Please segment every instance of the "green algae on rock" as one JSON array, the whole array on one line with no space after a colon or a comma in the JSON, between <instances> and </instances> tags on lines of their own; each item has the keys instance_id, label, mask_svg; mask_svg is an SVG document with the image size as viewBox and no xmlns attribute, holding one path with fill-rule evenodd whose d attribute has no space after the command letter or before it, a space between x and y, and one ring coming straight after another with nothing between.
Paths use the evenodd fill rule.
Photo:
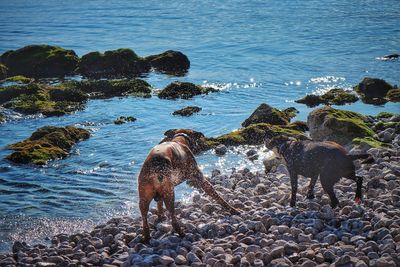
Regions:
<instances>
[{"instance_id":1,"label":"green algae on rock","mask_svg":"<svg viewBox=\"0 0 400 267\"><path fill-rule=\"evenodd\" d=\"M4 123L6 120L4 115L0 113L0 123Z\"/></svg>"},{"instance_id":2,"label":"green algae on rock","mask_svg":"<svg viewBox=\"0 0 400 267\"><path fill-rule=\"evenodd\" d=\"M0 80L6 79L7 75L8 69L5 65L0 63Z\"/></svg>"},{"instance_id":3,"label":"green algae on rock","mask_svg":"<svg viewBox=\"0 0 400 267\"><path fill-rule=\"evenodd\" d=\"M367 137L361 138L357 137L352 140L352 142L354 145L358 145L363 146L361 145L365 144L371 147L376 148L386 147L390 147L391 146L386 143L384 143L377 140L372 137Z\"/></svg>"},{"instance_id":4,"label":"green algae on rock","mask_svg":"<svg viewBox=\"0 0 400 267\"><path fill-rule=\"evenodd\" d=\"M400 89L391 89L391 91L390 89L386 95L386 97L389 101L394 102L400 102Z\"/></svg>"},{"instance_id":5,"label":"green algae on rock","mask_svg":"<svg viewBox=\"0 0 400 267\"><path fill-rule=\"evenodd\" d=\"M182 53L178 51L169 50L157 55L152 55L145 58L153 68L157 71L168 74L173 75L181 75L187 72L190 67L190 62L187 56Z\"/></svg>"},{"instance_id":6,"label":"green algae on rock","mask_svg":"<svg viewBox=\"0 0 400 267\"><path fill-rule=\"evenodd\" d=\"M65 158L75 144L81 140L89 139L90 135L89 131L71 126L61 127L48 126L37 129L28 139L8 146L8 148L16 151L6 157L9 160L15 163L24 164L45 165L50 160Z\"/></svg>"},{"instance_id":7,"label":"green algae on rock","mask_svg":"<svg viewBox=\"0 0 400 267\"><path fill-rule=\"evenodd\" d=\"M268 123L274 125L285 125L289 122L292 115L293 109L290 113L287 109L285 113L264 103L262 103L242 124L243 127L246 127L252 124L263 123Z\"/></svg>"},{"instance_id":8,"label":"green algae on rock","mask_svg":"<svg viewBox=\"0 0 400 267\"><path fill-rule=\"evenodd\" d=\"M3 106L25 114L36 114L41 113L46 116L61 116L75 111L81 109L86 102L88 98L87 94L83 93L82 91L66 88L35 83L31 83L27 85L8 86L8 87L0 88L0 102Z\"/></svg>"},{"instance_id":9,"label":"green algae on rock","mask_svg":"<svg viewBox=\"0 0 400 267\"><path fill-rule=\"evenodd\" d=\"M118 96L127 96L129 95L147 97L151 97L151 86L146 81L139 79L115 79L113 80L93 80L73 81L69 81L62 84L61 83L61 87L69 88L82 91L88 94L90 98L108 98Z\"/></svg>"},{"instance_id":10,"label":"green algae on rock","mask_svg":"<svg viewBox=\"0 0 400 267\"><path fill-rule=\"evenodd\" d=\"M301 139L307 139L307 138L302 131L292 129L287 126L282 126L274 125L266 123L255 123L243 128L241 128L230 133L222 135L218 137L212 138L207 138L207 142L210 147L213 147L222 144L229 146L248 145L257 145L262 144L265 140L281 134Z\"/></svg>"},{"instance_id":11,"label":"green algae on rock","mask_svg":"<svg viewBox=\"0 0 400 267\"><path fill-rule=\"evenodd\" d=\"M328 106L327 107L319 108L312 111L308 116L307 123L309 127L311 138L317 141L334 141L343 145L350 143L355 138L373 137L374 132L368 125L366 117L356 112L335 109Z\"/></svg>"},{"instance_id":12,"label":"green algae on rock","mask_svg":"<svg viewBox=\"0 0 400 267\"><path fill-rule=\"evenodd\" d=\"M29 78L22 75L19 75L15 76L9 77L3 80L2 82L13 82L21 84L28 84L34 81L34 79L33 78Z\"/></svg>"},{"instance_id":13,"label":"green algae on rock","mask_svg":"<svg viewBox=\"0 0 400 267\"><path fill-rule=\"evenodd\" d=\"M141 74L146 73L150 70L150 64L144 59L138 56L133 50L126 48L121 48L115 50L105 51L104 53L96 52L91 52L83 56L80 61L77 72L89 78L112 78L135 77Z\"/></svg>"},{"instance_id":14,"label":"green algae on rock","mask_svg":"<svg viewBox=\"0 0 400 267\"><path fill-rule=\"evenodd\" d=\"M66 75L74 73L74 71L79 61L78 57L73 50L67 50L58 46L42 45L30 45L19 49L8 51L1 55L0 59L0 63L4 64L8 69L7 74L10 76L22 75L28 77L34 77L38 78L45 77L63 77Z\"/></svg>"},{"instance_id":15,"label":"green algae on rock","mask_svg":"<svg viewBox=\"0 0 400 267\"><path fill-rule=\"evenodd\" d=\"M324 94L319 96L320 95L307 95L301 99L295 101L296 103L300 103L305 104L309 107L313 107L317 106L321 104L330 105L342 105L355 102L358 101L358 97L352 93L349 92L339 88L335 88L330 90Z\"/></svg>"},{"instance_id":16,"label":"green algae on rock","mask_svg":"<svg viewBox=\"0 0 400 267\"><path fill-rule=\"evenodd\" d=\"M115 120L114 119L114 124L119 125L129 122L133 122L137 120L137 119L132 116L120 116L120 117Z\"/></svg>"},{"instance_id":17,"label":"green algae on rock","mask_svg":"<svg viewBox=\"0 0 400 267\"><path fill-rule=\"evenodd\" d=\"M180 98L185 99L189 99L195 96L203 94L207 94L213 92L218 92L219 90L209 87L204 87L188 82L173 82L159 92L158 97L164 99L175 99Z\"/></svg>"},{"instance_id":18,"label":"green algae on rock","mask_svg":"<svg viewBox=\"0 0 400 267\"><path fill-rule=\"evenodd\" d=\"M193 115L193 114L201 111L202 109L202 108L195 106L189 106L182 109L178 110L177 110L172 113L172 115L189 116Z\"/></svg>"}]
</instances>

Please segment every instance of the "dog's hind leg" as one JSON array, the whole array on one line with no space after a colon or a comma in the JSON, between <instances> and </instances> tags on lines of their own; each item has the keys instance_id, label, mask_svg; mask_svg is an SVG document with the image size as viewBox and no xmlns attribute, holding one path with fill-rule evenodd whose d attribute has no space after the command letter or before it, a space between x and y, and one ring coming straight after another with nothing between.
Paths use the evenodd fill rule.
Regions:
<instances>
[{"instance_id":1,"label":"dog's hind leg","mask_svg":"<svg viewBox=\"0 0 400 267\"><path fill-rule=\"evenodd\" d=\"M166 208L170 214L171 218L171 223L174 230L177 233L181 236L183 236L183 233L180 226L178 221L177 220L175 213L174 203L175 199L173 186L172 186L166 190L163 195L164 201Z\"/></svg>"},{"instance_id":2,"label":"dog's hind leg","mask_svg":"<svg viewBox=\"0 0 400 267\"><path fill-rule=\"evenodd\" d=\"M157 213L158 217L156 222L159 223L157 222L162 222L165 218L163 206L163 199L161 199L157 201Z\"/></svg>"},{"instance_id":3,"label":"dog's hind leg","mask_svg":"<svg viewBox=\"0 0 400 267\"><path fill-rule=\"evenodd\" d=\"M318 178L318 175L312 177L311 178L308 188L307 198L310 199L314 199L314 189L316 182Z\"/></svg>"},{"instance_id":4,"label":"dog's hind leg","mask_svg":"<svg viewBox=\"0 0 400 267\"><path fill-rule=\"evenodd\" d=\"M149 206L152 199L153 198L140 197L139 204L139 206L142 218L143 230L143 241L144 243L148 243L150 239L150 232L149 225L147 219L147 215L149 210Z\"/></svg>"},{"instance_id":5,"label":"dog's hind leg","mask_svg":"<svg viewBox=\"0 0 400 267\"><path fill-rule=\"evenodd\" d=\"M324 190L328 195L330 197L331 203L331 207L334 208L339 204L339 202L334 192L334 183L336 179L330 175L325 174L321 174L320 177L321 184Z\"/></svg>"},{"instance_id":6,"label":"dog's hind leg","mask_svg":"<svg viewBox=\"0 0 400 267\"><path fill-rule=\"evenodd\" d=\"M291 197L290 206L293 207L296 205L296 198L298 183L298 174L295 172L290 172L291 191Z\"/></svg>"}]
</instances>

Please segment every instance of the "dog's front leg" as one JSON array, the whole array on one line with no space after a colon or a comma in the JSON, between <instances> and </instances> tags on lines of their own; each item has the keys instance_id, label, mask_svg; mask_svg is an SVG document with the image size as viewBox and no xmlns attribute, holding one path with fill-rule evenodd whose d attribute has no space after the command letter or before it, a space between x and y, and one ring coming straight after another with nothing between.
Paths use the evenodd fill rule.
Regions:
<instances>
[{"instance_id":1,"label":"dog's front leg","mask_svg":"<svg viewBox=\"0 0 400 267\"><path fill-rule=\"evenodd\" d=\"M298 183L298 174L296 172L290 171L290 175L291 189L291 197L290 206L293 207L296 205L296 198Z\"/></svg>"}]
</instances>

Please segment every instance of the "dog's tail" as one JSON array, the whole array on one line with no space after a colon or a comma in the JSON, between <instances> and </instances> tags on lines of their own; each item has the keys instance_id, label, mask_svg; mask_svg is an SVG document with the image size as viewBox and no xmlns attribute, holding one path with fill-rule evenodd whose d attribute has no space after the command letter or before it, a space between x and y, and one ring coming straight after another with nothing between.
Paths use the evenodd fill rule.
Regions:
<instances>
[{"instance_id":1,"label":"dog's tail","mask_svg":"<svg viewBox=\"0 0 400 267\"><path fill-rule=\"evenodd\" d=\"M366 164L373 163L374 161L374 157L373 159L372 155L368 154L359 154L357 155L347 155L347 157L353 161L355 160L362 159L364 160L360 162L362 163L360 164Z\"/></svg>"},{"instance_id":2,"label":"dog's tail","mask_svg":"<svg viewBox=\"0 0 400 267\"><path fill-rule=\"evenodd\" d=\"M163 181L165 177L169 175L171 170L171 161L164 157L159 155L154 155L156 156L152 157L149 163L151 166L152 170L154 170L154 172L158 174L158 179L161 183Z\"/></svg>"}]
</instances>

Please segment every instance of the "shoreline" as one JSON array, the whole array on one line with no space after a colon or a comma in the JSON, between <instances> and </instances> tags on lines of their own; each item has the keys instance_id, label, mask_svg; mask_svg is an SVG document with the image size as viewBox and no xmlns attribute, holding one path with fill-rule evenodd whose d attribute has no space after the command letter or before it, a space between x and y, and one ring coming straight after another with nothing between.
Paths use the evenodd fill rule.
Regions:
<instances>
[{"instance_id":1,"label":"shoreline","mask_svg":"<svg viewBox=\"0 0 400 267\"><path fill-rule=\"evenodd\" d=\"M185 233L183 239L170 232L172 228L169 219L154 226L156 217L154 208L149 215L152 238L149 245L140 244L141 222L140 217L134 219L130 217L114 218L104 224L98 225L90 232L77 233L69 236L62 234L49 238L51 243L49 247L42 245L29 246L15 241L11 252L0 254L0 264L6 266L79 266L145 266L160 265L171 266L180 265L203 266L268 266L281 265L322 266L350 264L354 266L395 266L400 264L399 254L400 250L400 192L399 167L400 153L397 134L393 141L393 149L381 148L372 148L367 151L374 156L375 163L358 166L357 173L364 177L363 193L364 199L362 205L355 205L354 200L355 182L343 178L334 187L340 202L339 208L331 209L328 198L317 181L314 200L306 200L305 195L308 179L299 178L299 193L297 207L289 208L290 184L286 168L282 165L277 166L276 171L267 173L254 173L246 169L234 172L230 175L223 175L217 169L209 179L221 195L235 207L242 210L241 214L232 216L203 194L195 193L189 203L176 202L176 211Z\"/></svg>"}]
</instances>

